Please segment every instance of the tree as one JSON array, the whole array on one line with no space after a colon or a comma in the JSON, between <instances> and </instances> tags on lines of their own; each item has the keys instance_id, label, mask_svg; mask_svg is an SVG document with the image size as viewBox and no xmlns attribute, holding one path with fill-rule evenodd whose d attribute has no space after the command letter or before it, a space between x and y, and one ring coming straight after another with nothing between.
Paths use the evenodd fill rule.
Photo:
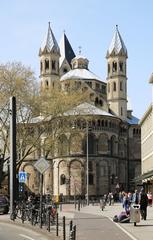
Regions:
<instances>
[{"instance_id":1,"label":"tree","mask_svg":"<svg viewBox=\"0 0 153 240\"><path fill-rule=\"evenodd\" d=\"M3 171L4 164L9 160L9 151L10 153L9 146L9 103L11 95L17 97L17 123L30 119L37 110L36 98L37 98L38 87L36 83L33 71L29 67L25 67L25 66L18 62L12 62L14 63L1 64L0 67L0 150L1 156L3 156L0 160L1 160L0 177L0 183L1 183L5 175ZM17 145L17 151L19 148Z\"/></svg>"},{"instance_id":2,"label":"tree","mask_svg":"<svg viewBox=\"0 0 153 240\"><path fill-rule=\"evenodd\" d=\"M12 95L16 97L16 104L17 114L16 118L17 126L17 170L19 169L22 163L28 156L34 159L33 153L35 157L40 157L42 148L44 150L46 157L51 153L58 135L65 131L68 126L67 121L63 120L64 114L70 109L76 106L84 100L87 99L87 93L82 93L81 89L65 93L60 88L44 92L40 92L33 72L29 67L26 67L20 63L14 62L0 65L0 105L1 109L0 114L0 151L3 155L1 162L0 183L1 183L6 174L2 171L5 162L9 161L9 154L10 150L9 141L9 99ZM44 137L48 140L43 142L41 141Z\"/></svg>"}]
</instances>

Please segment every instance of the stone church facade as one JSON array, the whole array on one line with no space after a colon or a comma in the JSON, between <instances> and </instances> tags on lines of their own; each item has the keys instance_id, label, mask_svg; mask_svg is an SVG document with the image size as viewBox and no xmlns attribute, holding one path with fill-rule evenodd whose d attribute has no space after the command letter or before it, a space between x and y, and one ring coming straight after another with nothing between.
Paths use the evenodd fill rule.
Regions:
<instances>
[{"instance_id":1,"label":"stone church facade","mask_svg":"<svg viewBox=\"0 0 153 240\"><path fill-rule=\"evenodd\" d=\"M89 196L99 196L111 192L126 190L133 190L135 186L134 180L136 176L140 175L141 168L140 149L141 144L140 139L141 133L137 118L132 115L132 109L128 109L127 86L127 61L128 55L126 47L117 26L106 55L107 67L107 76L105 82L88 69L89 60L80 53L76 56L65 33L63 35L60 44L58 44L49 23L47 35L39 51L40 63L40 85L41 91L53 89L60 86L63 91L68 92L72 87L80 88L88 93L90 102L83 102L74 109L70 109L65 115L65 120L71 128L66 130L59 138L57 148L52 156L48 156L47 160L50 166L44 175L43 182L43 192L57 196L61 195L70 197L76 195L86 195L88 182ZM39 174L33 165L37 159L33 155L32 159L28 158L20 168L28 173L28 178L26 184L30 190L36 193L39 191Z\"/></svg>"}]
</instances>

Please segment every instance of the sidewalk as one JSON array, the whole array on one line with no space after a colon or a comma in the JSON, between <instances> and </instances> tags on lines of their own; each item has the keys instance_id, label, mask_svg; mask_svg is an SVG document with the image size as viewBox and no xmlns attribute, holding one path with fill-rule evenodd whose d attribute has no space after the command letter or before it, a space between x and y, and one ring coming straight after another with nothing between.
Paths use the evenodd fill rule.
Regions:
<instances>
[{"instance_id":1,"label":"sidewalk","mask_svg":"<svg viewBox=\"0 0 153 240\"><path fill-rule=\"evenodd\" d=\"M67 234L66 234L68 238L69 228L69 223L72 218L72 220L76 218L77 218L78 214L83 216L89 214L95 216L104 217L104 221L108 220L106 218L110 219L114 225L121 229L124 233L126 233L129 238L133 240L145 240L143 239L152 240L153 238L153 207L148 207L147 212L147 219L146 221L142 220L135 227L133 223L116 223L112 220L114 216L114 215L118 215L123 209L121 204L118 203L111 206L106 206L104 210L105 211L101 211L99 206L100 205L96 206L91 205L80 208L79 212L77 208L76 211L73 204L66 204L62 206L62 210L61 212L59 208L59 217L60 223L64 215L66 218L66 223L67 231L66 229ZM13 224L20 224L23 226L30 228L34 230L43 231L46 236L47 234L50 239L61 239L56 237L55 236L55 230L51 229L54 231L50 233L47 233L46 229L40 230L39 227L34 227L29 224L26 223L23 225L17 221ZM13 222L10 219L9 215L0 215L0 221L7 222ZM62 224L60 224L59 234L61 238L62 236Z\"/></svg>"},{"instance_id":2,"label":"sidewalk","mask_svg":"<svg viewBox=\"0 0 153 240\"><path fill-rule=\"evenodd\" d=\"M85 213L94 215L103 216L108 218L112 220L112 222L125 232L131 239L136 240L145 240L143 239L152 240L153 238L153 207L148 207L147 210L147 221L141 220L135 227L133 223L116 223L111 219L113 219L114 215L118 215L121 211L123 211L122 205L119 203L115 203L114 205L110 206L107 205L103 211L100 210L99 206L94 206L90 205L82 208L80 209L80 213ZM77 208L75 211L74 206L75 205L63 205L63 207L62 212L59 212L59 216L64 216L69 219L74 218L76 213L78 212Z\"/></svg>"}]
</instances>

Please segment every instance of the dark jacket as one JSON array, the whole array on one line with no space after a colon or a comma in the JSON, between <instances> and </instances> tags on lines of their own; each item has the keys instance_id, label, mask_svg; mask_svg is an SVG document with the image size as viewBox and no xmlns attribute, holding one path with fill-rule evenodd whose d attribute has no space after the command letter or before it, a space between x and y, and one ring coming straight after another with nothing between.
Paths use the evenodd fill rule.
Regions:
<instances>
[{"instance_id":1,"label":"dark jacket","mask_svg":"<svg viewBox=\"0 0 153 240\"><path fill-rule=\"evenodd\" d=\"M146 208L148 204L148 198L146 193L142 192L140 195L140 208Z\"/></svg>"}]
</instances>

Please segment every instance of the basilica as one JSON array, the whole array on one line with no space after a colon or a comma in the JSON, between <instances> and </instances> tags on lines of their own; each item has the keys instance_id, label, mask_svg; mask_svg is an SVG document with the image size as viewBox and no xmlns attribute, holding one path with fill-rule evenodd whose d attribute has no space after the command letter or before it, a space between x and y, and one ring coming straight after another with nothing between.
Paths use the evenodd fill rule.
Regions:
<instances>
[{"instance_id":1,"label":"basilica","mask_svg":"<svg viewBox=\"0 0 153 240\"><path fill-rule=\"evenodd\" d=\"M128 87L127 64L128 52L117 26L108 49L106 49L107 73L106 79L103 80L90 70L89 60L84 56L82 56L81 51L76 55L64 31L59 45L56 39L49 23L47 34L39 50L40 66L40 85L41 91L48 91L60 85L62 91L66 92L73 88L82 89L82 92L87 92L89 101L82 102L79 105L65 113L65 120L73 122L70 132L68 129L59 136L55 151L52 156L48 155L47 161L50 165L43 177L43 193L49 193L55 196L61 195L66 197L70 197L76 195L85 196L88 192L89 196L100 196L109 192L116 192L124 190L128 191L134 190L135 186L135 178L141 173L141 136L140 127L138 123L139 120L132 114L132 110L128 103L127 91ZM31 191L37 193L39 192L39 174L33 164L37 159L33 158L23 162L21 168L28 173L28 176L26 184Z\"/></svg>"}]
</instances>

